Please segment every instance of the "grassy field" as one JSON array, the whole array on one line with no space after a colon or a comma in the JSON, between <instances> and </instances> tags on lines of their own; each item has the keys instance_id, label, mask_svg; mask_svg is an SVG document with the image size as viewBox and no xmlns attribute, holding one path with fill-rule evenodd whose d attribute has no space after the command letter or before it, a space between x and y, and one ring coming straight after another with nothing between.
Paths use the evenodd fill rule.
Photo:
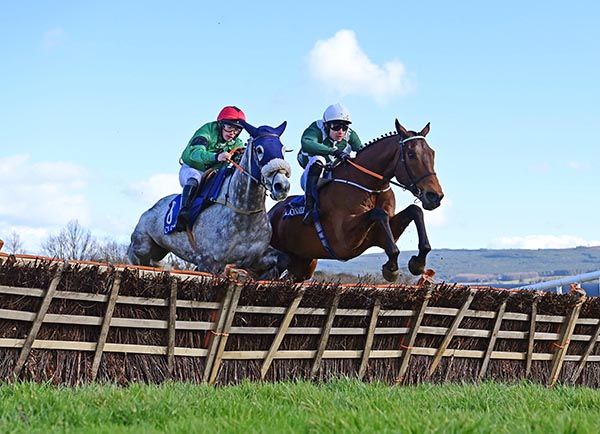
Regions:
<instances>
[{"instance_id":1,"label":"grassy field","mask_svg":"<svg viewBox=\"0 0 600 434\"><path fill-rule=\"evenodd\" d=\"M540 386L527 384L507 385L487 383L480 386L458 385L403 387L390 387L380 384L368 385L348 379L324 384L299 383L261 384L246 383L236 386L217 388L184 384L135 385L125 388L95 385L72 389L25 383L0 386L0 432L94 432L107 433L130 432L277 432L429 432L468 433L491 432L498 433L537 432L600 433L600 391L582 388L559 387L549 390Z\"/></svg>"}]
</instances>

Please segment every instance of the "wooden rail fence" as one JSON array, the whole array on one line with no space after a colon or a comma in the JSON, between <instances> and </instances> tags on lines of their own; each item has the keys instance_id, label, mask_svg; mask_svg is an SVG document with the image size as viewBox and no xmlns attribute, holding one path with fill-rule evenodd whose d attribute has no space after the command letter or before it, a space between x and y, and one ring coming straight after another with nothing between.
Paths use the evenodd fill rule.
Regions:
<instances>
[{"instance_id":1,"label":"wooden rail fence","mask_svg":"<svg viewBox=\"0 0 600 434\"><path fill-rule=\"evenodd\" d=\"M550 295L568 306L562 314L539 313L541 294L531 297L525 312L510 311L511 299L523 293L486 289L452 288L447 285L431 285L425 288L355 287L330 284L326 287L313 284L287 285L287 296L282 295L282 282L276 288L280 297L287 297L285 304L273 305L268 293L275 283L252 281L236 271L227 279L191 274L179 274L95 264L74 264L53 261L40 266L40 259L0 256L0 330L0 350L11 363L5 363L4 380L34 377L42 353L51 358L52 351L90 354L89 370L75 382L95 381L103 371L102 380L111 381L110 374L101 370L110 354L149 356L164 358L167 370L161 379L186 378L175 374L185 360L201 359L203 363L197 379L212 384L238 381L244 378L269 379L277 362L295 378L324 378L326 371L337 374L405 384L412 369L419 369L419 381L443 381L452 364L462 360L474 373L469 379L476 381L499 376L489 371L495 362L522 366L523 378L530 378L552 386L558 381L598 386L600 355L596 344L600 335L600 317L590 315L594 308L584 294ZM64 280L90 267L104 274L103 293L82 292ZM164 297L123 295L123 286L148 276L162 276ZM49 285L36 287L6 284L10 276L29 267L29 272L53 272ZM204 287L220 284L224 289L219 297L211 300L197 300L180 297L183 286L187 292L196 281ZM118 330L126 330L140 336L149 331L163 337L162 344L117 342ZM60 327L93 330L94 340L54 339L50 331ZM163 317L139 318L122 316L123 308L148 309ZM411 304L392 306L389 299L392 291L414 294ZM485 296L498 298L494 310L478 310L472 306ZM101 306L102 315L65 313L80 306ZM450 307L439 297L440 291L460 293L460 301ZM326 290L331 294L322 305L306 305L304 301ZM350 297L361 297L362 306L354 307L343 301ZM252 369L225 368L231 362L239 364L253 363ZM181 342L182 335L200 337L191 344ZM203 320L179 319L192 313ZM6 331L18 329L23 331L19 337ZM246 343L261 341L248 350ZM531 375L535 364L538 378ZM504 372L498 364L493 372ZM256 303L247 302L255 294ZM584 304L587 315L581 315ZM570 363L568 373L563 367ZM14 308L20 304L29 308ZM296 364L303 368L294 371Z\"/></svg>"}]
</instances>

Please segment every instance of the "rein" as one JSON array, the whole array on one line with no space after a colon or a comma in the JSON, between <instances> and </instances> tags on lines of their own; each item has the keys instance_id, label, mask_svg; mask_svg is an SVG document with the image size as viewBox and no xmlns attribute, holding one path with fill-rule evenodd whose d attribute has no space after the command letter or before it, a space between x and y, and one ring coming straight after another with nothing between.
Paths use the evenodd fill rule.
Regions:
<instances>
[{"instance_id":1,"label":"rein","mask_svg":"<svg viewBox=\"0 0 600 434\"><path fill-rule=\"evenodd\" d=\"M226 162L232 165L243 174L247 176L258 185L267 190L266 185L259 179L252 175L252 162L254 161L260 167L255 157L253 143L258 139L264 137L279 137L278 135L271 133L263 133L254 138L249 138L247 147L250 147L251 154L249 158L250 170L246 169L231 159L227 159ZM238 214L247 215L255 214L266 211L264 205L260 208L252 210L245 210L234 206L227 200L228 196L227 193L225 201L216 200L214 203L228 207ZM241 152L242 148L235 149L233 153Z\"/></svg>"},{"instance_id":2,"label":"rein","mask_svg":"<svg viewBox=\"0 0 600 434\"><path fill-rule=\"evenodd\" d=\"M240 165L231 159L226 159L225 161L232 165L239 171L243 174L249 177L256 183L264 188L266 188L266 187L262 182L261 180L257 179L249 172ZM237 148L234 152L240 152L241 148ZM248 143L251 147L252 142L250 139ZM252 147L250 150L251 154L253 150L253 148Z\"/></svg>"},{"instance_id":3,"label":"rein","mask_svg":"<svg viewBox=\"0 0 600 434\"><path fill-rule=\"evenodd\" d=\"M405 190L409 190L418 197L422 191L418 188L417 184L427 177L435 175L437 174L434 172L430 172L422 176L415 180L409 168L405 155L405 149L404 144L410 140L419 139L425 139L425 136L412 136L400 141L401 152L396 164L396 168L401 161L404 163L404 169L411 183L408 185L389 179L378 173L372 171L348 159L347 162L358 170L377 179L388 182ZM378 193L389 190L391 187L381 190L371 190L358 184L356 184L346 180L333 180L346 183L362 189L362 190L374 193Z\"/></svg>"},{"instance_id":4,"label":"rein","mask_svg":"<svg viewBox=\"0 0 600 434\"><path fill-rule=\"evenodd\" d=\"M234 166L239 171L247 176L251 179L256 183L266 189L268 189L263 182L252 175L251 170L253 160L258 164L255 157L253 143L258 139L265 137L280 137L276 134L270 133L263 133L254 138L250 137L247 144L251 147L250 152L251 152L250 163L250 171L246 170L240 165L231 159L227 159L226 161ZM241 147L237 149L242 149Z\"/></svg>"}]
</instances>

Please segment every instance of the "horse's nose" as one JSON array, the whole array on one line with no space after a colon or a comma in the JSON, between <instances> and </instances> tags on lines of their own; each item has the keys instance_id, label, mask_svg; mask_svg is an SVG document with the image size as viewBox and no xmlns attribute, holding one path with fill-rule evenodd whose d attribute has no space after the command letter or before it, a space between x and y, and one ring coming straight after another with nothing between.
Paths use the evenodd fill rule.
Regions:
<instances>
[{"instance_id":1,"label":"horse's nose","mask_svg":"<svg viewBox=\"0 0 600 434\"><path fill-rule=\"evenodd\" d=\"M433 204L439 205L441 201L444 196L444 193L440 194L433 192L427 192L425 195L427 201L428 201Z\"/></svg>"},{"instance_id":2,"label":"horse's nose","mask_svg":"<svg viewBox=\"0 0 600 434\"><path fill-rule=\"evenodd\" d=\"M289 183L285 183L280 181L278 181L274 183L273 187L274 191L279 192L284 192L288 190L289 190Z\"/></svg>"}]
</instances>

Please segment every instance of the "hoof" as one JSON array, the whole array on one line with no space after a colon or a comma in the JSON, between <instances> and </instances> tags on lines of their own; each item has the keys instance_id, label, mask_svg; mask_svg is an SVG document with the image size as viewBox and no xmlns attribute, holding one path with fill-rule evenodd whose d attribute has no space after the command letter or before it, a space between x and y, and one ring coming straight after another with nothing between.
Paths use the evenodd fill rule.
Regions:
<instances>
[{"instance_id":1,"label":"hoof","mask_svg":"<svg viewBox=\"0 0 600 434\"><path fill-rule=\"evenodd\" d=\"M399 270L395 270L393 271L388 268L384 266L382 268L382 273L385 280L389 282L393 283L397 281L399 276Z\"/></svg>"},{"instance_id":2,"label":"hoof","mask_svg":"<svg viewBox=\"0 0 600 434\"><path fill-rule=\"evenodd\" d=\"M416 276L423 274L425 265L425 261L424 260L420 260L417 256L412 256L408 264L408 268L411 273L412 274Z\"/></svg>"}]
</instances>

